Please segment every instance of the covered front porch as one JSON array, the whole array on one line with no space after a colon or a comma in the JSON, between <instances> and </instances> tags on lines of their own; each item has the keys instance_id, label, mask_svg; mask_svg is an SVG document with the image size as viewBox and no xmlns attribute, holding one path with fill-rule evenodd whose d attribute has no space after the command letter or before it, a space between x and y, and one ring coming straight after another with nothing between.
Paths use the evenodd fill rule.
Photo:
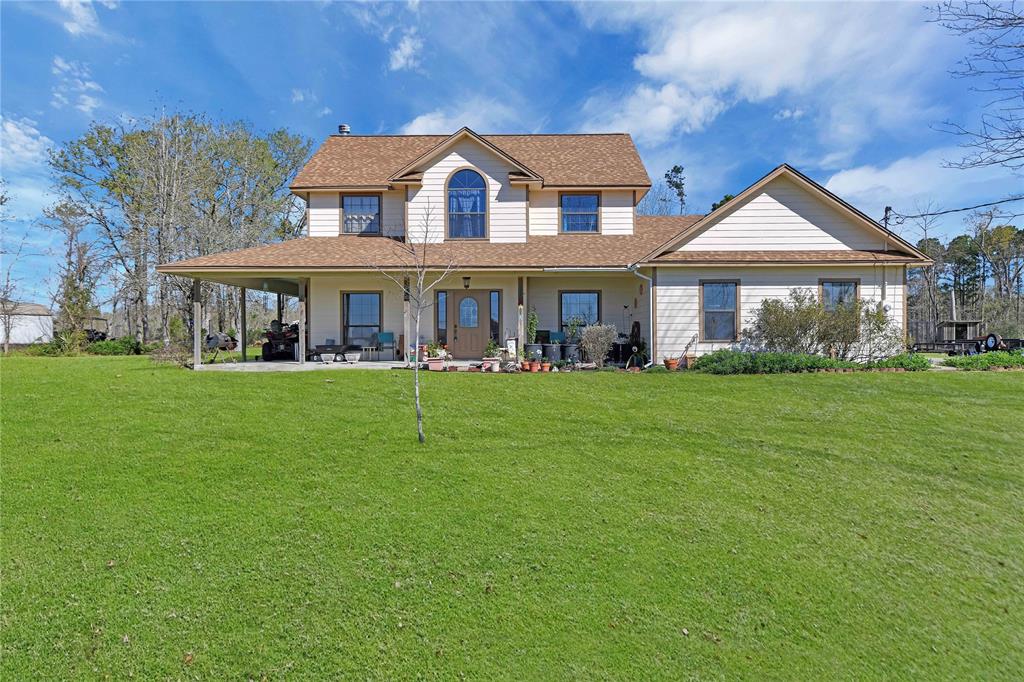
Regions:
<instances>
[{"instance_id":1,"label":"covered front porch","mask_svg":"<svg viewBox=\"0 0 1024 682\"><path fill-rule=\"evenodd\" d=\"M207 281L239 287L242 291L241 362L216 364L225 368L242 365L259 365L261 371L302 369L304 365L327 368L338 367L388 368L408 363L418 345L437 344L445 347L456 361L480 361L491 341L516 354L530 338L531 312L535 315L537 343L556 342L565 337L573 319L614 325L624 337L636 323L649 349L651 334L651 278L648 272L623 269L552 268L532 270L461 270L448 275L431 290L429 306L422 312L418 330L409 298L395 280L402 281L400 273L390 273L391 277L377 271L199 271L180 274L193 278L194 320L203 320L200 282ZM294 324L297 332L294 357L264 361L245 343L256 338L246 329L245 292L249 290L279 294L279 301L292 296L297 303L297 320L281 320L285 325ZM201 322L193 328L193 359L195 368L202 368L205 343ZM360 353L359 363L319 363L320 358L347 352Z\"/></svg>"}]
</instances>

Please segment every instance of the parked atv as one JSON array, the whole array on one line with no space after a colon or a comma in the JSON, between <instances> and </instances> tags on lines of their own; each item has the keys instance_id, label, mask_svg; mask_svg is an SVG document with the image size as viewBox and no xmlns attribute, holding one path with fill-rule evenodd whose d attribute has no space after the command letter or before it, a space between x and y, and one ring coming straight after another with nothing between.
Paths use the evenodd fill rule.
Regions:
<instances>
[{"instance_id":1,"label":"parked atv","mask_svg":"<svg viewBox=\"0 0 1024 682\"><path fill-rule=\"evenodd\" d=\"M295 347L298 343L299 335L297 323L285 326L278 320L273 320L265 332L267 340L262 346L262 357L263 361L282 360L293 360L295 356Z\"/></svg>"}]
</instances>

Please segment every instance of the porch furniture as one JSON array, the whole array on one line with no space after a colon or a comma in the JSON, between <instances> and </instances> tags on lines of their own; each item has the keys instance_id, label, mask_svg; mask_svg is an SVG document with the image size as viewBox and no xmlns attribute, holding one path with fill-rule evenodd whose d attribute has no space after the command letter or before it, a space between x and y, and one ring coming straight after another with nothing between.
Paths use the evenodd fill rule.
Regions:
<instances>
[{"instance_id":1,"label":"porch furniture","mask_svg":"<svg viewBox=\"0 0 1024 682\"><path fill-rule=\"evenodd\" d=\"M383 350L387 349L391 351L393 360L397 360L397 345L394 333L385 331L376 335L376 348L378 360L380 359L380 354Z\"/></svg>"},{"instance_id":2,"label":"porch furniture","mask_svg":"<svg viewBox=\"0 0 1024 682\"><path fill-rule=\"evenodd\" d=\"M536 333L536 343L540 344L551 343L551 331L538 329Z\"/></svg>"},{"instance_id":3,"label":"porch furniture","mask_svg":"<svg viewBox=\"0 0 1024 682\"><path fill-rule=\"evenodd\" d=\"M566 340L566 336L564 332L558 331L553 331L549 333L550 342L554 344L564 344Z\"/></svg>"},{"instance_id":4,"label":"porch furniture","mask_svg":"<svg viewBox=\"0 0 1024 682\"><path fill-rule=\"evenodd\" d=\"M377 349L377 345L365 345L361 346L362 353L364 353L369 361L373 360L373 354Z\"/></svg>"}]
</instances>

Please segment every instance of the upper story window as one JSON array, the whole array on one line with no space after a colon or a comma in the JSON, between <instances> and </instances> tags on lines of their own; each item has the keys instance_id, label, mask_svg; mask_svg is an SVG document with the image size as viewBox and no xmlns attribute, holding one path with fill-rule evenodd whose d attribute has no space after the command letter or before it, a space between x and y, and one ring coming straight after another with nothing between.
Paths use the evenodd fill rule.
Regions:
<instances>
[{"instance_id":1,"label":"upper story window","mask_svg":"<svg viewBox=\"0 0 1024 682\"><path fill-rule=\"evenodd\" d=\"M476 171L469 169L458 170L449 180L447 191L447 217L448 239L482 239L487 237L487 222L486 218L487 202L487 187L483 177Z\"/></svg>"},{"instance_id":2,"label":"upper story window","mask_svg":"<svg viewBox=\"0 0 1024 682\"><path fill-rule=\"evenodd\" d=\"M560 231L566 233L599 233L599 213L600 199L598 194L567 193L560 195Z\"/></svg>"},{"instance_id":3,"label":"upper story window","mask_svg":"<svg viewBox=\"0 0 1024 682\"><path fill-rule=\"evenodd\" d=\"M852 304L857 298L858 281L854 280L833 280L835 281L822 280L820 283L820 299L824 308L828 311L833 311L841 307Z\"/></svg>"},{"instance_id":4,"label":"upper story window","mask_svg":"<svg viewBox=\"0 0 1024 682\"><path fill-rule=\"evenodd\" d=\"M342 200L343 226L343 232L347 234L378 234L380 230L380 197L376 195L343 195Z\"/></svg>"}]
</instances>

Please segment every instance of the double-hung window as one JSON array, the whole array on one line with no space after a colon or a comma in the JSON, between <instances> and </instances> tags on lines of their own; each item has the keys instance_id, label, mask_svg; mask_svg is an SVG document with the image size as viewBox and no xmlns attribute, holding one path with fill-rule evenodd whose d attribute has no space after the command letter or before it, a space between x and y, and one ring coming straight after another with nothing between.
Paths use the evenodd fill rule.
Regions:
<instances>
[{"instance_id":1,"label":"double-hung window","mask_svg":"<svg viewBox=\"0 0 1024 682\"><path fill-rule=\"evenodd\" d=\"M379 234L381 220L380 197L376 195L342 195L343 232L347 234Z\"/></svg>"},{"instance_id":2,"label":"double-hung window","mask_svg":"<svg viewBox=\"0 0 1024 682\"><path fill-rule=\"evenodd\" d=\"M858 292L858 282L855 280L822 280L820 283L820 292L821 302L825 310L832 312L841 307L849 305L857 300Z\"/></svg>"},{"instance_id":3,"label":"double-hung window","mask_svg":"<svg viewBox=\"0 0 1024 682\"><path fill-rule=\"evenodd\" d=\"M735 341L738 336L739 304L739 283L735 281L700 281L701 318L700 335L702 341Z\"/></svg>"},{"instance_id":4,"label":"double-hung window","mask_svg":"<svg viewBox=\"0 0 1024 682\"><path fill-rule=\"evenodd\" d=\"M343 310L343 341L345 345L364 347L372 345L373 336L380 333L382 322L381 317L382 309L380 292L353 292L343 294L342 306Z\"/></svg>"},{"instance_id":5,"label":"double-hung window","mask_svg":"<svg viewBox=\"0 0 1024 682\"><path fill-rule=\"evenodd\" d=\"M600 322L600 291L561 291L560 296L560 328L563 332L567 331L571 320L576 317L579 322L579 329L591 324L596 324Z\"/></svg>"},{"instance_id":6,"label":"double-hung window","mask_svg":"<svg viewBox=\"0 0 1024 682\"><path fill-rule=\"evenodd\" d=\"M564 193L560 197L560 208L561 218L560 231L564 233L599 233L599 212L600 200L598 194Z\"/></svg>"}]
</instances>

